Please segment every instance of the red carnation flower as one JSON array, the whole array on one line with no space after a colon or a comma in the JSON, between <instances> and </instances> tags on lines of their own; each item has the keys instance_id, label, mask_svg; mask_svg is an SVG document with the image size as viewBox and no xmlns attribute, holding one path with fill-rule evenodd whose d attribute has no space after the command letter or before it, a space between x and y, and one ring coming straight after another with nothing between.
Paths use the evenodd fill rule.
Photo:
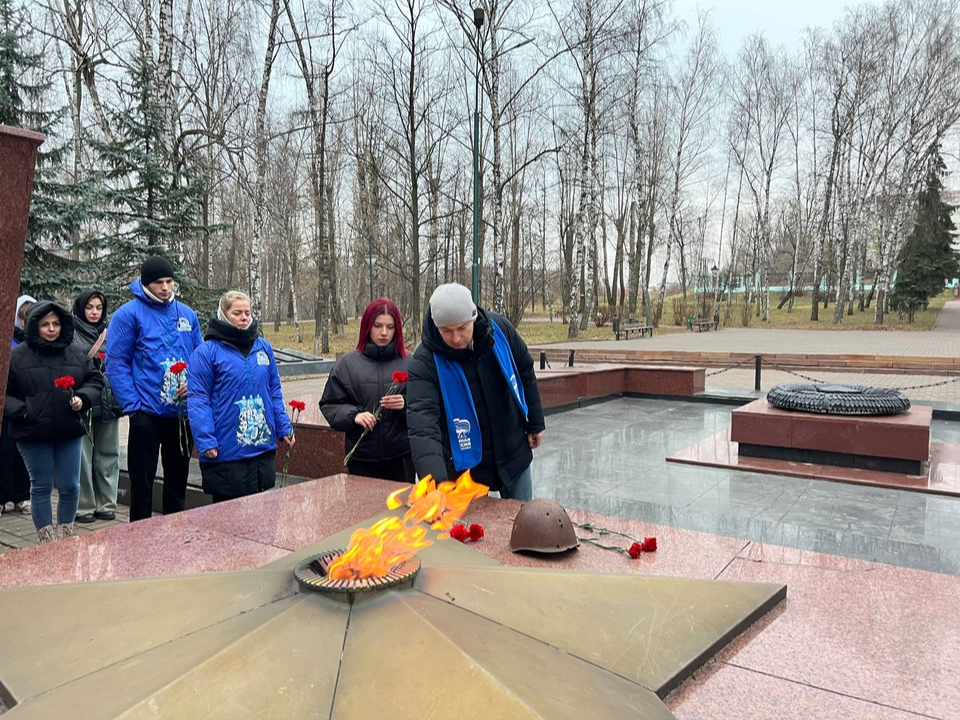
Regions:
<instances>
[{"instance_id":1,"label":"red carnation flower","mask_svg":"<svg viewBox=\"0 0 960 720\"><path fill-rule=\"evenodd\" d=\"M98 359L103 360L104 360L106 356L105 352L102 352L102 351L98 353Z\"/></svg>"},{"instance_id":2,"label":"red carnation flower","mask_svg":"<svg viewBox=\"0 0 960 720\"><path fill-rule=\"evenodd\" d=\"M397 384L405 384L408 380L408 372L396 371L392 375L392 381Z\"/></svg>"},{"instance_id":3,"label":"red carnation flower","mask_svg":"<svg viewBox=\"0 0 960 720\"><path fill-rule=\"evenodd\" d=\"M640 543L634 542L627 551L627 553L631 559L638 559L641 555L642 551L642 547Z\"/></svg>"},{"instance_id":4,"label":"red carnation flower","mask_svg":"<svg viewBox=\"0 0 960 720\"><path fill-rule=\"evenodd\" d=\"M450 532L451 537L463 543L467 541L470 537L470 533L466 526L459 524L453 527Z\"/></svg>"},{"instance_id":5,"label":"red carnation flower","mask_svg":"<svg viewBox=\"0 0 960 720\"><path fill-rule=\"evenodd\" d=\"M469 528L469 536L470 540L475 542L479 540L484 537L484 530L482 526L478 524L471 524Z\"/></svg>"},{"instance_id":6,"label":"red carnation flower","mask_svg":"<svg viewBox=\"0 0 960 720\"><path fill-rule=\"evenodd\" d=\"M649 537L644 539L643 543L641 544L641 548L642 552L655 552L657 549L657 539L654 537Z\"/></svg>"},{"instance_id":7,"label":"red carnation flower","mask_svg":"<svg viewBox=\"0 0 960 720\"><path fill-rule=\"evenodd\" d=\"M300 412L304 411L307 405L302 401L295 400L291 400L288 404L293 409Z\"/></svg>"},{"instance_id":8,"label":"red carnation flower","mask_svg":"<svg viewBox=\"0 0 960 720\"><path fill-rule=\"evenodd\" d=\"M73 377L68 375L59 377L54 380L54 384L56 388L64 390L68 390L72 389L75 385L75 381Z\"/></svg>"},{"instance_id":9,"label":"red carnation flower","mask_svg":"<svg viewBox=\"0 0 960 720\"><path fill-rule=\"evenodd\" d=\"M181 361L174 364L170 366L170 372L175 375L179 375L188 368L187 363Z\"/></svg>"}]
</instances>

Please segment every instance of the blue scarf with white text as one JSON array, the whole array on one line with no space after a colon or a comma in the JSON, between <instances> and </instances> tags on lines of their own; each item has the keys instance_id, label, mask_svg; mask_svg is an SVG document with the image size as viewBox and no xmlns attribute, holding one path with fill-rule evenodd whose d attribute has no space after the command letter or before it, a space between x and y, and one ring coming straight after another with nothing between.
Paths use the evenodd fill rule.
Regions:
<instances>
[{"instance_id":1,"label":"blue scarf with white text","mask_svg":"<svg viewBox=\"0 0 960 720\"><path fill-rule=\"evenodd\" d=\"M482 459L482 443L474 401L464 372L459 363L435 353L434 355L447 422L452 454L456 470L461 471L475 467ZM515 361L508 342L501 328L491 319L494 335L493 352L514 401L527 420L528 412L523 387L519 380Z\"/></svg>"}]
</instances>

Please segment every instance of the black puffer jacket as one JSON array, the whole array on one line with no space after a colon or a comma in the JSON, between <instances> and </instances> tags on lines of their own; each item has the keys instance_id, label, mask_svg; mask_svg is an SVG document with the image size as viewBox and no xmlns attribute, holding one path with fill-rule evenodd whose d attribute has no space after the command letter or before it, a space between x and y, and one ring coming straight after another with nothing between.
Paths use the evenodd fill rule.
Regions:
<instances>
[{"instance_id":1,"label":"black puffer jacket","mask_svg":"<svg viewBox=\"0 0 960 720\"><path fill-rule=\"evenodd\" d=\"M89 357L89 352L107 326L108 301L103 293L95 290L85 290L75 299L73 307L74 327L74 344ZM92 417L95 422L108 422L122 416L122 410L112 391L104 373L104 362L99 356L107 351L106 338L92 360L95 367L100 373L104 384L99 400L92 408ZM86 320L85 309L90 297L98 296L103 304L103 312L100 322L95 325Z\"/></svg>"},{"instance_id":2,"label":"black puffer jacket","mask_svg":"<svg viewBox=\"0 0 960 720\"><path fill-rule=\"evenodd\" d=\"M394 346L380 347L368 341L363 352L353 350L339 360L329 375L319 404L321 412L334 429L345 433L345 449L348 453L363 434L363 428L354 421L359 412L374 412L391 384L394 371L406 371L410 359L398 357ZM407 430L406 410L388 410L384 409L378 423L362 442L352 458L366 462L379 462L396 458L410 452ZM405 385L401 385L398 394L406 395Z\"/></svg>"},{"instance_id":3,"label":"black puffer jacket","mask_svg":"<svg viewBox=\"0 0 960 720\"><path fill-rule=\"evenodd\" d=\"M498 491L518 476L533 460L526 435L544 431L545 423L532 359L524 342L510 322L500 315L479 309L474 329L473 347L461 350L451 349L443 340L429 312L424 323L422 344L418 347L410 364L408 396L408 419L410 444L418 476L432 475L437 482L458 476L453 464L447 424L434 354L439 353L461 365L471 391L481 435L483 454L480 464L471 470L472 479ZM489 322L496 322L503 332L510 346L523 388L528 410L528 420L524 419L511 394L493 352L494 334Z\"/></svg>"},{"instance_id":4,"label":"black puffer jacket","mask_svg":"<svg viewBox=\"0 0 960 720\"><path fill-rule=\"evenodd\" d=\"M74 378L74 393L81 398L84 410L88 410L99 401L102 379L92 362L73 342L74 328L72 316L62 307L53 302L40 302L31 309L27 316L25 332L26 341L12 350L4 410L4 416L10 419L14 438L31 442L58 442L83 436L82 413L73 411L69 406L70 392L54 387L55 379L68 375ZM61 332L57 340L49 342L41 338L39 331L40 319L50 312L56 312L60 318Z\"/></svg>"}]
</instances>

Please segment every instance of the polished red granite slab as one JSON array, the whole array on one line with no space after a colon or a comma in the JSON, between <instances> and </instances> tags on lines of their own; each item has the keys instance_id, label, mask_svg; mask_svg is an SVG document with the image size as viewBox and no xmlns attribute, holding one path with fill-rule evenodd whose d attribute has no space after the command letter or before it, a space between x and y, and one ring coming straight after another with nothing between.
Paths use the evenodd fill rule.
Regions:
<instances>
[{"instance_id":1,"label":"polished red granite slab","mask_svg":"<svg viewBox=\"0 0 960 720\"><path fill-rule=\"evenodd\" d=\"M811 463L806 463L742 456L738 452L738 443L730 439L730 429L724 429L666 458L667 462L761 473L908 490L927 493L960 497L960 445L934 442L930 444L930 462L924 465L927 470L927 475L911 475Z\"/></svg>"},{"instance_id":2,"label":"polished red granite slab","mask_svg":"<svg viewBox=\"0 0 960 720\"><path fill-rule=\"evenodd\" d=\"M308 424L304 422L296 422L295 429L297 442L290 452L288 460L284 449L279 450L276 457L276 465L278 477L282 475L285 464L288 474L303 477L323 477L344 472L343 459L345 455L344 434L329 427L324 420L324 424Z\"/></svg>"},{"instance_id":3,"label":"polished red granite slab","mask_svg":"<svg viewBox=\"0 0 960 720\"><path fill-rule=\"evenodd\" d=\"M222 533L206 530L194 524L192 515L188 512L166 517L158 516L146 521L114 526L54 543L34 546L0 555L0 588L173 575L185 575L212 572L252 569L287 555L285 548L247 540L232 533Z\"/></svg>"},{"instance_id":4,"label":"polished red granite slab","mask_svg":"<svg viewBox=\"0 0 960 720\"><path fill-rule=\"evenodd\" d=\"M44 140L44 135L0 124L0 231L0 256L5 260L0 266L0 318L5 318L0 325L0 412L3 408L13 329L12 320L15 314L16 300L20 293L20 278L33 184L37 149Z\"/></svg>"},{"instance_id":5,"label":"polished red granite slab","mask_svg":"<svg viewBox=\"0 0 960 720\"><path fill-rule=\"evenodd\" d=\"M788 584L789 599L724 649L716 658L716 662L897 709L939 718L957 718L960 707L960 684L955 679L960 660L960 578L776 546L752 544L723 571L720 579L755 582L777 581ZM811 714L806 717L837 717L833 714ZM877 717L872 710L860 717Z\"/></svg>"},{"instance_id":6,"label":"polished red granite slab","mask_svg":"<svg viewBox=\"0 0 960 720\"><path fill-rule=\"evenodd\" d=\"M627 366L627 382L626 391L631 392L664 395L692 396L705 390L705 369L701 367L642 365Z\"/></svg>"},{"instance_id":7,"label":"polished red granite slab","mask_svg":"<svg viewBox=\"0 0 960 720\"><path fill-rule=\"evenodd\" d=\"M667 706L678 720L797 720L805 719L854 720L917 720L917 714L878 705L872 701L849 697L809 685L804 685L760 672L746 670L730 664L713 662L698 671L666 701Z\"/></svg>"},{"instance_id":8,"label":"polished red granite slab","mask_svg":"<svg viewBox=\"0 0 960 720\"><path fill-rule=\"evenodd\" d=\"M571 518L581 523L588 521L637 537L657 536L659 549L636 560L584 544L577 551L546 557L513 554L505 547L519 502L484 498L477 501L465 520L484 524L486 537L472 548L512 567L552 567L587 571L648 574L786 583L789 597L666 699L669 707L681 720L806 720L810 718L872 718L900 720L910 717L952 718L960 704L960 687L954 678L960 660L960 590L960 578L784 548L571 510ZM385 509L385 497L400 484L340 475L237 500L10 553L0 556L0 587L251 569L270 563ZM604 536L604 542L629 542L615 536Z\"/></svg>"},{"instance_id":9,"label":"polished red granite slab","mask_svg":"<svg viewBox=\"0 0 960 720\"><path fill-rule=\"evenodd\" d=\"M781 410L770 405L766 398L760 398L731 412L731 439L736 442L758 445L823 451L867 456L925 461L929 458L930 432L932 406L914 406L905 414L887 417L831 416Z\"/></svg>"},{"instance_id":10,"label":"polished red granite slab","mask_svg":"<svg viewBox=\"0 0 960 720\"><path fill-rule=\"evenodd\" d=\"M544 407L554 407L574 402L580 398L587 399L628 392L672 396L692 396L705 389L705 372L704 368L674 366L595 364L537 371L538 382Z\"/></svg>"}]
</instances>

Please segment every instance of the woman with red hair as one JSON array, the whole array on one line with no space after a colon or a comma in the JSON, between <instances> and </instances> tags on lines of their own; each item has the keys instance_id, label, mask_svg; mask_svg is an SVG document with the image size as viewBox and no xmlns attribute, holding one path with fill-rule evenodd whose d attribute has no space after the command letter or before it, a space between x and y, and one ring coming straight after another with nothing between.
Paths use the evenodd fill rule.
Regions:
<instances>
[{"instance_id":1,"label":"woman with red hair","mask_svg":"<svg viewBox=\"0 0 960 720\"><path fill-rule=\"evenodd\" d=\"M407 433L405 402L405 385L401 384L396 394L387 395L395 372L407 372L408 354L403 341L401 315L395 303L387 298L378 298L369 304L362 316L357 347L339 360L329 375L319 404L321 412L333 428L345 433L345 451L349 452L366 433L347 465L349 474L411 483L415 476ZM379 420L373 415L378 407L382 408Z\"/></svg>"}]
</instances>

